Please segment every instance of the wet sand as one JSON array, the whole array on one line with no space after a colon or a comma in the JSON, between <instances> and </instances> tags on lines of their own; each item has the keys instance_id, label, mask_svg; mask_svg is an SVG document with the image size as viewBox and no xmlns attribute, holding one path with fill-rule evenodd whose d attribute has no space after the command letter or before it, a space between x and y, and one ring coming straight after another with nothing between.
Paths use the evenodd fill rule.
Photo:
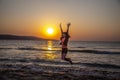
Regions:
<instances>
[{"instance_id":1,"label":"wet sand","mask_svg":"<svg viewBox=\"0 0 120 80\"><path fill-rule=\"evenodd\" d=\"M45 69L46 68L47 70L47 67L46 67L44 69L44 70L37 70L34 69L34 70L30 68L27 67L29 66L23 66L19 65L17 67L19 66L19 68L14 68L16 67L12 65L1 65L0 68L1 66L0 71L0 80L120 80L120 76L119 78L120 73L119 72L115 72L111 73L113 72L99 71L94 71L91 73L90 73L89 69L88 71L83 69L78 70L81 72L79 74L75 74L69 71L64 71L66 70L60 71L55 71L45 70ZM54 66L53 68L48 66L48 68L50 68L50 69L54 69ZM114 76L112 77L107 75L110 74ZM117 77L113 75L115 74L119 75ZM38 66L40 67L44 67L44 66ZM97 75L98 73L102 75ZM94 73L95 72L95 74L91 74ZM31 67L33 68L35 67Z\"/></svg>"},{"instance_id":2,"label":"wet sand","mask_svg":"<svg viewBox=\"0 0 120 80\"><path fill-rule=\"evenodd\" d=\"M27 70L18 70L7 69L3 70L0 70L0 80L119 80L114 78L113 79L108 77L103 77L86 75L79 75L81 76L74 75L71 73L72 74L65 72L54 73L50 72L35 72Z\"/></svg>"}]
</instances>

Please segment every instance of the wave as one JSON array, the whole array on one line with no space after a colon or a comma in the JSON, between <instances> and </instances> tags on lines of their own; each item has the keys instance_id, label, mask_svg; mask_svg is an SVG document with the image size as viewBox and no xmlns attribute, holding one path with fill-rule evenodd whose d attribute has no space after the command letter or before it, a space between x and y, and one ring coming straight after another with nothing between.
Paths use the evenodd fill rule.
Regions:
<instances>
[{"instance_id":1,"label":"wave","mask_svg":"<svg viewBox=\"0 0 120 80\"><path fill-rule=\"evenodd\" d=\"M87 48L85 47L69 47L72 48Z\"/></svg>"},{"instance_id":2,"label":"wave","mask_svg":"<svg viewBox=\"0 0 120 80\"><path fill-rule=\"evenodd\" d=\"M66 62L54 61L47 60L41 59L9 59L3 58L5 59L0 59L1 63L2 62L6 61L5 62L7 61L7 63L11 62L14 63L18 62L27 63L32 63L30 62L35 63L42 63L52 65L50 64L59 65L68 65L70 64ZM80 66L78 65L83 66L91 67L104 68L110 68L114 69L112 68L116 69L120 69L120 65L110 64L94 63L86 63L77 62L73 63L73 65L77 65Z\"/></svg>"},{"instance_id":3,"label":"wave","mask_svg":"<svg viewBox=\"0 0 120 80\"><path fill-rule=\"evenodd\" d=\"M31 48L18 48L18 50L38 50L41 51L39 50L43 51L43 49Z\"/></svg>"},{"instance_id":4,"label":"wave","mask_svg":"<svg viewBox=\"0 0 120 80\"><path fill-rule=\"evenodd\" d=\"M120 52L116 52L106 51L92 50L68 50L71 52L81 52L88 53L101 54L120 54Z\"/></svg>"},{"instance_id":5,"label":"wave","mask_svg":"<svg viewBox=\"0 0 120 80\"><path fill-rule=\"evenodd\" d=\"M113 48L93 48L96 49L120 49L120 48L115 48L117 47Z\"/></svg>"},{"instance_id":6,"label":"wave","mask_svg":"<svg viewBox=\"0 0 120 80\"><path fill-rule=\"evenodd\" d=\"M79 52L88 53L101 54L120 54L120 52L115 52L109 51L105 51L93 50L88 50L90 49L86 50L71 50L70 48L69 52ZM32 48L17 48L20 50L30 50L43 51L49 51L48 49L44 49ZM52 49L54 50L50 50L51 51L62 51L60 50L56 50Z\"/></svg>"},{"instance_id":7,"label":"wave","mask_svg":"<svg viewBox=\"0 0 120 80\"><path fill-rule=\"evenodd\" d=\"M46 49L34 48L16 48L19 50L29 50L42 51L61 51L59 50L50 50Z\"/></svg>"},{"instance_id":8,"label":"wave","mask_svg":"<svg viewBox=\"0 0 120 80\"><path fill-rule=\"evenodd\" d=\"M69 52L80 52L89 53L102 54L120 54L120 52L116 52L106 51L92 50L69 50ZM50 51L47 49L43 49L31 48L17 48L20 50L31 50L44 51ZM49 50L52 51L62 51L60 50Z\"/></svg>"},{"instance_id":9,"label":"wave","mask_svg":"<svg viewBox=\"0 0 120 80\"><path fill-rule=\"evenodd\" d=\"M0 50L7 50L5 49L9 50L7 49L14 49L12 48L0 48Z\"/></svg>"},{"instance_id":10,"label":"wave","mask_svg":"<svg viewBox=\"0 0 120 80\"><path fill-rule=\"evenodd\" d=\"M16 63L17 62L21 62L25 63L28 62L26 63L31 62L35 62L33 63L37 62L44 63L52 64L50 63L55 64L69 64L65 62L58 62L49 60L41 59L12 59L2 58L4 59L0 59L1 63L2 61L5 62L3 61L14 62Z\"/></svg>"},{"instance_id":11,"label":"wave","mask_svg":"<svg viewBox=\"0 0 120 80\"><path fill-rule=\"evenodd\" d=\"M79 64L91 67L96 67L109 68L115 68L120 69L120 66L118 65L110 64L106 64L94 63L82 63L79 62L75 64Z\"/></svg>"},{"instance_id":12,"label":"wave","mask_svg":"<svg viewBox=\"0 0 120 80\"><path fill-rule=\"evenodd\" d=\"M107 51L93 50L88 49L76 50L69 49L69 52L78 52L87 53L100 54L120 54L120 52ZM12 49L23 50L30 50L41 51L62 51L58 49L59 50L54 49L56 50L53 49L53 50L44 49L36 48L27 47L29 48L23 47L19 47L21 48L0 48L0 50Z\"/></svg>"}]
</instances>

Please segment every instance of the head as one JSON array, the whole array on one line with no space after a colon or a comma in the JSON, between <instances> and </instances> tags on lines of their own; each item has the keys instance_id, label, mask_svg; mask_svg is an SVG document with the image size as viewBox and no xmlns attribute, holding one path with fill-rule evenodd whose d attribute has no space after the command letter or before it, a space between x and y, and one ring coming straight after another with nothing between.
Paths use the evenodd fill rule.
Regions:
<instances>
[{"instance_id":1,"label":"head","mask_svg":"<svg viewBox=\"0 0 120 80\"><path fill-rule=\"evenodd\" d=\"M65 37L69 38L70 36L67 32L63 32L62 36Z\"/></svg>"}]
</instances>

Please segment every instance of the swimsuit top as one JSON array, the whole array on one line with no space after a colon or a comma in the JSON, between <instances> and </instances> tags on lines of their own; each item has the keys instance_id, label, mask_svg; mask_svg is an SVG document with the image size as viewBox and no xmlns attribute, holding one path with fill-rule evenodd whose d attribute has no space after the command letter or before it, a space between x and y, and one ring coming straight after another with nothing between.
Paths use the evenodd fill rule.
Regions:
<instances>
[{"instance_id":1,"label":"swimsuit top","mask_svg":"<svg viewBox=\"0 0 120 80\"><path fill-rule=\"evenodd\" d=\"M61 39L62 47L63 48L67 48L67 46L69 38L66 37Z\"/></svg>"}]
</instances>

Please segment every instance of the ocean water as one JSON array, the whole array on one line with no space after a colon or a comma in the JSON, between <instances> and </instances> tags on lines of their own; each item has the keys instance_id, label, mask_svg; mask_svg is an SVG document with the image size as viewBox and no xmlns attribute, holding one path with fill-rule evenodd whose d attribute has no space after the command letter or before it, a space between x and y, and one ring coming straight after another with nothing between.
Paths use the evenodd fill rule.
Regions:
<instances>
[{"instance_id":1,"label":"ocean water","mask_svg":"<svg viewBox=\"0 0 120 80\"><path fill-rule=\"evenodd\" d=\"M29 65L33 67L37 67L35 65L45 66L54 67L63 67L68 68L72 67L77 68L82 68L92 70L100 70L116 72L120 72L120 42L105 42L79 41L70 41L68 47L69 51L68 52L67 57L71 58L74 64L72 65L71 66L68 62L61 60L61 45L59 45L59 41L45 41L27 40L0 40L0 65L16 65L18 66L12 66L16 68L17 67L18 69L20 65ZM0 66L1 69L3 67L1 66Z\"/></svg>"}]
</instances>

